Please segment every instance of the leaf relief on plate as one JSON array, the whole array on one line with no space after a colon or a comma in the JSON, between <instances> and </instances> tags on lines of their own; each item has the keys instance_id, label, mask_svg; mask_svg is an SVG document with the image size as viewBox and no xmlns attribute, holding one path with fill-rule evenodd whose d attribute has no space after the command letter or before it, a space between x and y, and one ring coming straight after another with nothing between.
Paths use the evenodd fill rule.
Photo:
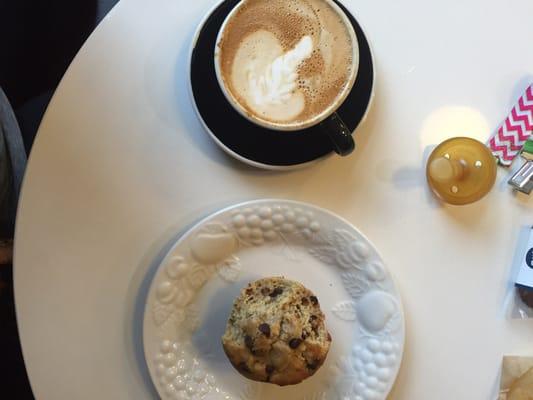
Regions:
<instances>
[{"instance_id":1,"label":"leaf relief on plate","mask_svg":"<svg viewBox=\"0 0 533 400\"><path fill-rule=\"evenodd\" d=\"M218 275L225 281L229 283L237 282L242 272L242 267L239 258L233 255L227 259L217 265L216 267Z\"/></svg>"},{"instance_id":2,"label":"leaf relief on plate","mask_svg":"<svg viewBox=\"0 0 533 400\"><path fill-rule=\"evenodd\" d=\"M345 321L355 321L357 318L356 313L355 302L350 300L346 301L342 301L337 303L332 307L332 311L334 315L341 319Z\"/></svg>"},{"instance_id":3,"label":"leaf relief on plate","mask_svg":"<svg viewBox=\"0 0 533 400\"><path fill-rule=\"evenodd\" d=\"M344 229L335 229L316 236L313 241L308 250L310 254L328 265L334 265L347 270L351 269L362 270L365 262L368 258L370 254L370 249L365 242L357 238L351 233Z\"/></svg>"}]
</instances>

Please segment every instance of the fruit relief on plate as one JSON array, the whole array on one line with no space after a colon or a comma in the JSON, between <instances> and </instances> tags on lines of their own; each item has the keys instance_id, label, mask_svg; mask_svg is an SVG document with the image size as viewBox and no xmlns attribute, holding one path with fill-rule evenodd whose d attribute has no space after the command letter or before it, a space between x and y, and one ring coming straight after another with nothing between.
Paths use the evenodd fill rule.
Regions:
<instances>
[{"instance_id":1,"label":"fruit relief on plate","mask_svg":"<svg viewBox=\"0 0 533 400\"><path fill-rule=\"evenodd\" d=\"M500 388L498 400L529 400L533 399L533 356L526 357L524 356L504 356L502 363L502 370L500 382Z\"/></svg>"}]
</instances>

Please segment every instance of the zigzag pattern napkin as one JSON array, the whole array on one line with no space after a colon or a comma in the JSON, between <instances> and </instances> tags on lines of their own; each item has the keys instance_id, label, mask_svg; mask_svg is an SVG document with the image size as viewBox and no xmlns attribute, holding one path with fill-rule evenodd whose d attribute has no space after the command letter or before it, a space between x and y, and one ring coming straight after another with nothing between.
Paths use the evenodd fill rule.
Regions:
<instances>
[{"instance_id":1,"label":"zigzag pattern napkin","mask_svg":"<svg viewBox=\"0 0 533 400\"><path fill-rule=\"evenodd\" d=\"M531 84L515 105L508 116L491 139L489 140L488 144L492 152L502 166L510 166L513 160L519 153L527 139L533 134L533 84Z\"/></svg>"}]
</instances>

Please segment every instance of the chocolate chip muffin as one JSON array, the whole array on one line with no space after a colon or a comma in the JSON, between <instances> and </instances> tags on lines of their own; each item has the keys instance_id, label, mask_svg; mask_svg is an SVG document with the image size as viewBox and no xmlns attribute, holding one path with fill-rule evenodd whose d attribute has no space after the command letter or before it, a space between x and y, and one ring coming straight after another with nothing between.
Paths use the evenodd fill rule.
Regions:
<instances>
[{"instance_id":1,"label":"chocolate chip muffin","mask_svg":"<svg viewBox=\"0 0 533 400\"><path fill-rule=\"evenodd\" d=\"M300 283L279 277L270 277L253 282L243 289L234 304L222 341L225 352L232 364L241 374L250 379L284 386L298 383L315 373L325 360L331 344L331 336L325 327L325 316L321 310L317 297Z\"/></svg>"}]
</instances>

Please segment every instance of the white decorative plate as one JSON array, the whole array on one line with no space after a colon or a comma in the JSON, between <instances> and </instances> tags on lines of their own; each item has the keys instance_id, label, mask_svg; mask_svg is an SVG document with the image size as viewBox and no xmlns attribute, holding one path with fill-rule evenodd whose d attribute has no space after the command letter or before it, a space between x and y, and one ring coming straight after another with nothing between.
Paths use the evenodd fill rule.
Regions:
<instances>
[{"instance_id":1,"label":"white decorative plate","mask_svg":"<svg viewBox=\"0 0 533 400\"><path fill-rule=\"evenodd\" d=\"M402 359L405 326L400 296L390 275L372 244L352 225L330 212L307 204L283 200L259 200L232 206L207 217L179 239L160 265L149 290L144 317L143 334L145 357L154 384L163 400L191 399L362 400L384 400L392 387ZM319 299L333 340L327 360L317 373L298 385L283 387L247 380L235 371L225 356L220 341L232 305L241 288L249 282L267 276L282 276L299 281L313 291Z\"/></svg>"}]
</instances>

